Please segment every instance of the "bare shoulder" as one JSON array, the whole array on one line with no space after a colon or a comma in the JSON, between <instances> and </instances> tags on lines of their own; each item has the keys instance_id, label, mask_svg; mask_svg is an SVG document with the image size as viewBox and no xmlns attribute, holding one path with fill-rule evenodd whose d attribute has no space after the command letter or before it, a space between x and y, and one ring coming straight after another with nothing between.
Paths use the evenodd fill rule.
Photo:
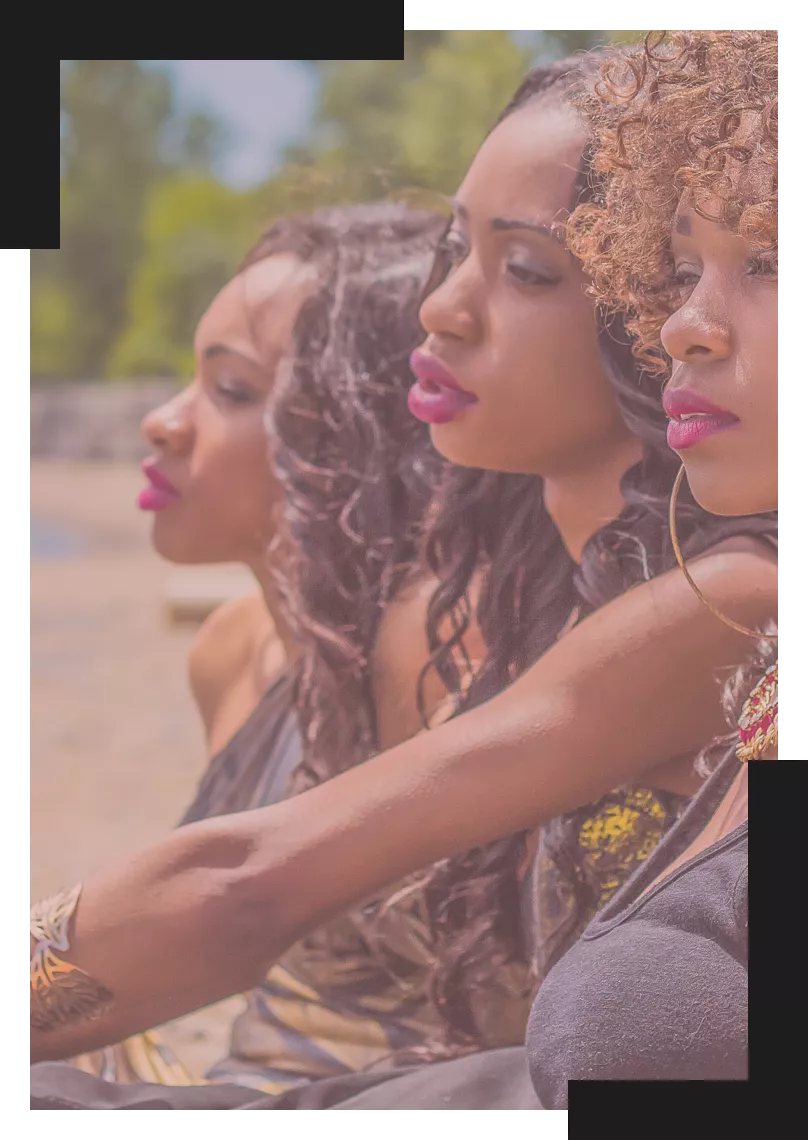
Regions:
<instances>
[{"instance_id":1,"label":"bare shoulder","mask_svg":"<svg viewBox=\"0 0 808 1140\"><path fill-rule=\"evenodd\" d=\"M194 698L207 725L223 695L240 675L254 664L257 651L274 635L274 624L261 595L255 594L225 602L210 615L199 629L189 654L189 679Z\"/></svg>"},{"instance_id":2,"label":"bare shoulder","mask_svg":"<svg viewBox=\"0 0 808 1140\"><path fill-rule=\"evenodd\" d=\"M584 619L553 646L515 682L499 704L499 715L526 716L530 723L550 723L562 734L570 755L587 755L613 778L633 779L675 758L691 756L727 730L721 699L723 684L753 650L753 640L723 623L698 599L678 567L628 590ZM749 629L761 629L777 615L777 567L763 543L735 541L718 544L687 565L702 593L723 614Z\"/></svg>"},{"instance_id":3,"label":"bare shoulder","mask_svg":"<svg viewBox=\"0 0 808 1140\"><path fill-rule=\"evenodd\" d=\"M732 559L735 566L739 557L743 559L744 563L759 568L765 565L776 570L778 560L776 547L771 543L748 535L738 535L723 540L692 559L687 564L712 560L713 565L717 566L721 560Z\"/></svg>"},{"instance_id":4,"label":"bare shoulder","mask_svg":"<svg viewBox=\"0 0 808 1140\"><path fill-rule=\"evenodd\" d=\"M417 701L419 679L430 656L426 626L429 605L438 581L429 574L407 584L385 608L381 618L374 648L372 664L381 746L386 749L413 735L423 727ZM424 676L423 688L424 710L429 721L450 695L433 669ZM482 660L485 648L477 623L472 620L463 640L465 650L472 662ZM448 635L448 626L440 632L443 637Z\"/></svg>"},{"instance_id":5,"label":"bare shoulder","mask_svg":"<svg viewBox=\"0 0 808 1140\"><path fill-rule=\"evenodd\" d=\"M730 658L716 664L736 664L747 658L751 645L749 638L731 629L706 608L691 588L681 570L677 567L651 580L635 586L591 615L546 654L557 661L574 654L585 672L598 668L608 658L616 666L615 655L625 668L630 667L635 648L642 659L649 647L669 648L683 664L687 658L698 672L697 654L713 645L719 658ZM777 558L764 544L751 539L737 538L722 542L688 561L689 574L707 599L726 617L755 630L777 617ZM616 654L615 642L623 647Z\"/></svg>"},{"instance_id":6,"label":"bare shoulder","mask_svg":"<svg viewBox=\"0 0 808 1140\"><path fill-rule=\"evenodd\" d=\"M776 619L777 609L778 569L777 552L772 546L748 536L737 536L721 542L686 563L690 574L709 601L720 608L725 604L731 608L725 616L741 623L757 628L761 623ZM681 581L683 575L676 569L671 573Z\"/></svg>"}]
</instances>

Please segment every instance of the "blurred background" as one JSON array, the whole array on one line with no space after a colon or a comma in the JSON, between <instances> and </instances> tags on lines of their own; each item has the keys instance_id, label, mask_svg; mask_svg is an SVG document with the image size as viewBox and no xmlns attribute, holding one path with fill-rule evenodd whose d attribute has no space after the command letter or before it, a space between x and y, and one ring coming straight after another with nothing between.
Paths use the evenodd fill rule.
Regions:
<instances>
[{"instance_id":1,"label":"blurred background","mask_svg":"<svg viewBox=\"0 0 808 1140\"><path fill-rule=\"evenodd\" d=\"M398 195L433 206L456 189L480 141L531 65L602 44L640 39L644 32L405 32L405 60L61 60L61 249L31 251L32 633L32 896L41 897L157 839L177 821L205 765L203 739L186 684L186 656L198 624L220 600L252 588L237 566L172 570L151 553L147 519L135 509L143 450L139 434L140 418L193 375L192 339L197 320L265 225L280 215L321 206ZM175 1042L196 1069L218 1052L228 1009L178 1022Z\"/></svg>"}]
</instances>

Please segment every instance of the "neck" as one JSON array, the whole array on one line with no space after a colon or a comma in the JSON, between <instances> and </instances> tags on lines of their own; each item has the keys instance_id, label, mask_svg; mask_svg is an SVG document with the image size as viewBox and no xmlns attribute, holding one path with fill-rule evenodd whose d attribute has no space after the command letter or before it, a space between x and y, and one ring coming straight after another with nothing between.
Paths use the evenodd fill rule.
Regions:
<instances>
[{"instance_id":1,"label":"neck","mask_svg":"<svg viewBox=\"0 0 808 1140\"><path fill-rule=\"evenodd\" d=\"M559 475L545 477L544 484L545 503L568 551L575 561L579 561L584 545L596 531L619 516L624 506L620 483L626 471L642 458L642 444L633 436L628 436L624 441L599 456L589 456L585 464Z\"/></svg>"}]
</instances>

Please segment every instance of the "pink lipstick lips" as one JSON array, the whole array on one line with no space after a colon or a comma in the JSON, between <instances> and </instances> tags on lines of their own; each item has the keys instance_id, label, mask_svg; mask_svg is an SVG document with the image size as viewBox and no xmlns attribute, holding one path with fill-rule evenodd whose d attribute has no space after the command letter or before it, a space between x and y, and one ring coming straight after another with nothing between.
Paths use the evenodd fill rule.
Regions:
<instances>
[{"instance_id":1,"label":"pink lipstick lips","mask_svg":"<svg viewBox=\"0 0 808 1140\"><path fill-rule=\"evenodd\" d=\"M410 359L411 368L418 381L410 390L408 400L409 409L415 417L429 424L441 424L451 422L462 412L478 402L478 398L461 387L453 375L434 357L415 350Z\"/></svg>"},{"instance_id":2,"label":"pink lipstick lips","mask_svg":"<svg viewBox=\"0 0 808 1140\"><path fill-rule=\"evenodd\" d=\"M667 430L667 442L673 450L682 451L695 445L715 434L728 429L740 422L737 416L719 407L700 395L684 389L667 390L663 396L663 407L670 421Z\"/></svg>"},{"instance_id":3,"label":"pink lipstick lips","mask_svg":"<svg viewBox=\"0 0 808 1140\"><path fill-rule=\"evenodd\" d=\"M153 461L147 460L142 464L142 469L150 485L144 488L139 494L137 502L140 509L144 511L158 512L163 510L173 502L180 498L180 494L170 482L156 467Z\"/></svg>"}]
</instances>

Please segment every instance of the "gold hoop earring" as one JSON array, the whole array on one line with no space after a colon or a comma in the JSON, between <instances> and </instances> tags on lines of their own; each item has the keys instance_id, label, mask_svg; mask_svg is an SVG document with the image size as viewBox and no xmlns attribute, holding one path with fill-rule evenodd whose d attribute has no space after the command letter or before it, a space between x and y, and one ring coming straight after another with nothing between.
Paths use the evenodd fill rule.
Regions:
<instances>
[{"instance_id":1,"label":"gold hoop earring","mask_svg":"<svg viewBox=\"0 0 808 1140\"><path fill-rule=\"evenodd\" d=\"M722 614L704 595L693 579L687 568L679 543L676 528L676 509L680 488L686 471L683 463L678 473L671 494L669 513L669 522L670 534L676 560L685 577L688 584L701 602L710 612L724 624L740 633L758 640L777 640L778 634L767 634L747 628Z\"/></svg>"}]
</instances>

